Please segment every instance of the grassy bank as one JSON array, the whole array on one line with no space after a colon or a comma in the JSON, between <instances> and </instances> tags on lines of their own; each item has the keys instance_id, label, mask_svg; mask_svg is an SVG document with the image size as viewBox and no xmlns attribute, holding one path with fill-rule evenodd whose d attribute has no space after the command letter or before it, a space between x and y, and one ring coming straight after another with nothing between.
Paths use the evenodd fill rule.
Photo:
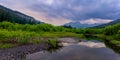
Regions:
<instances>
[{"instance_id":1,"label":"grassy bank","mask_svg":"<svg viewBox=\"0 0 120 60\"><path fill-rule=\"evenodd\" d=\"M48 32L44 32L40 33L25 31L9 31L5 29L1 30L0 31L0 49L7 48L9 48L19 46L29 44L38 44L43 43L53 45L51 46L56 47L57 43L58 43L57 38L60 37L78 37L78 38L82 37L82 35L74 33L66 32L52 32L54 33Z\"/></svg>"}]
</instances>

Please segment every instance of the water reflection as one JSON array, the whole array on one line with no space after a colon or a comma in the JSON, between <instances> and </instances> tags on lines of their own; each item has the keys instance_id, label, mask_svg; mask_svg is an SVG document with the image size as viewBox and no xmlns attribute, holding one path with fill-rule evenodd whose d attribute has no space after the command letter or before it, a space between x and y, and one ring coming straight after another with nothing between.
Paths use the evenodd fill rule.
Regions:
<instances>
[{"instance_id":1,"label":"water reflection","mask_svg":"<svg viewBox=\"0 0 120 60\"><path fill-rule=\"evenodd\" d=\"M46 51L44 51L36 53L29 55L26 56L26 60L120 60L120 56L113 51L111 49L107 48L103 45L99 47L98 45L101 45L101 42L92 42L90 43L89 41L88 43L84 44L86 43L79 44L81 43L76 44L76 43L72 45L70 44L64 47L63 47L59 50L55 52L50 53ZM92 46L92 47L89 46L93 45Z\"/></svg>"},{"instance_id":2,"label":"water reflection","mask_svg":"<svg viewBox=\"0 0 120 60\"><path fill-rule=\"evenodd\" d=\"M106 40L105 43L106 46L112 49L116 52L120 54L120 46L118 46L114 44L113 44L110 42Z\"/></svg>"}]
</instances>

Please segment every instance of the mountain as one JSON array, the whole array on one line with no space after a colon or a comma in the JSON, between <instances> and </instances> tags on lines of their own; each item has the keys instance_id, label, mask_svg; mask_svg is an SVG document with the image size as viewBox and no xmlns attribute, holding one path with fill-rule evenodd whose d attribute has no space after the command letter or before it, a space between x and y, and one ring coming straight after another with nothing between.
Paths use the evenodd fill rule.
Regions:
<instances>
[{"instance_id":1,"label":"mountain","mask_svg":"<svg viewBox=\"0 0 120 60\"><path fill-rule=\"evenodd\" d=\"M95 28L102 28L106 26L114 25L115 24L120 23L120 19L113 21L109 23L99 25L94 27Z\"/></svg>"},{"instance_id":2,"label":"mountain","mask_svg":"<svg viewBox=\"0 0 120 60\"><path fill-rule=\"evenodd\" d=\"M71 23L67 23L62 26L69 26L77 28L87 28L96 26L101 25L96 23L94 24L82 24L79 22L69 22Z\"/></svg>"},{"instance_id":3,"label":"mountain","mask_svg":"<svg viewBox=\"0 0 120 60\"><path fill-rule=\"evenodd\" d=\"M16 11L10 9L0 5L0 22L5 21L16 23L23 24L28 24L26 23L31 24L44 23L39 21L38 21L32 17L24 14L20 12Z\"/></svg>"}]
</instances>

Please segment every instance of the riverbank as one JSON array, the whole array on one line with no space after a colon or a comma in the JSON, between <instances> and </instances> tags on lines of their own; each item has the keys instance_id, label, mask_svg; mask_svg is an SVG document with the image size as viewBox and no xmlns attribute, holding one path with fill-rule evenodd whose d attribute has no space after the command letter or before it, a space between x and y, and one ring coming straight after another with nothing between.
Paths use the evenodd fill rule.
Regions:
<instances>
[{"instance_id":1,"label":"riverbank","mask_svg":"<svg viewBox=\"0 0 120 60\"><path fill-rule=\"evenodd\" d=\"M60 37L74 37L81 38L82 36L82 34L78 34L69 32L44 32L40 33L42 32L37 33L35 32L21 31L12 31L4 30L0 30L0 49L10 48L24 45L35 44L39 44L44 42L48 42L48 40L53 40L51 41L55 40Z\"/></svg>"},{"instance_id":2,"label":"riverbank","mask_svg":"<svg viewBox=\"0 0 120 60\"><path fill-rule=\"evenodd\" d=\"M22 60L26 59L26 56L37 52L49 50L51 52L55 52L52 50L56 49L59 49L58 45L59 46L64 46L77 45L75 44L82 46L84 46L92 48L101 48L105 47L105 45L101 42L99 42L95 40L92 39L92 41L88 41L83 39L81 39L74 37L63 37L61 38L57 38L59 39L55 40L52 38L48 38L47 37L48 41L40 44L33 44L20 46L11 48L3 49L0 50L0 60ZM108 44L106 46L108 45L110 45L107 47L110 47L111 44ZM49 40L52 39L54 40Z\"/></svg>"},{"instance_id":3,"label":"riverbank","mask_svg":"<svg viewBox=\"0 0 120 60\"><path fill-rule=\"evenodd\" d=\"M102 60L100 59L105 60L119 60L120 58L120 56L112 50L105 46L104 42L101 42L97 40L92 40L90 41L81 39L83 40L80 42L75 38L71 37L73 38L69 37L64 37L66 38L60 38L59 40L62 42L63 46L63 47L55 51L51 52L45 51L41 51L36 53L30 54L26 56L26 60Z\"/></svg>"},{"instance_id":4,"label":"riverbank","mask_svg":"<svg viewBox=\"0 0 120 60\"><path fill-rule=\"evenodd\" d=\"M65 38L58 38L58 40L56 40L53 38L47 38L48 40L41 42L43 43L37 44L31 44L19 46L14 47L10 48L0 49L0 60L21 60L26 58L26 55L38 52L46 50L50 50L49 51L54 49L58 49L59 47L60 46L61 48L62 45L58 45L58 44L63 42L67 42L71 43L69 42L74 43L76 43L80 40L78 38L70 37L65 37L67 38L63 37ZM45 39L43 38L42 38L43 40Z\"/></svg>"},{"instance_id":5,"label":"riverbank","mask_svg":"<svg viewBox=\"0 0 120 60\"><path fill-rule=\"evenodd\" d=\"M31 54L37 52L45 50L47 50L48 46L44 44L39 44L35 45L26 45L12 48L6 49L1 49L0 52L0 60L23 60L20 58L25 58L25 57L27 54Z\"/></svg>"}]
</instances>

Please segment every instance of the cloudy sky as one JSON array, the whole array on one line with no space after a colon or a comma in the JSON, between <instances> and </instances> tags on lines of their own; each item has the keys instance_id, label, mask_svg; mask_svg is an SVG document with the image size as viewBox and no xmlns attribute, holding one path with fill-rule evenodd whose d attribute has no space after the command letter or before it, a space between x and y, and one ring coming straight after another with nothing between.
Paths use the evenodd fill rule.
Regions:
<instances>
[{"instance_id":1,"label":"cloudy sky","mask_svg":"<svg viewBox=\"0 0 120 60\"><path fill-rule=\"evenodd\" d=\"M15 1L9 0L0 0L0 4L4 6L12 9L17 10L28 15L32 16L38 20L40 20L44 22L56 25L61 25L69 22L73 22L77 21L83 24L87 24L102 23L106 23L112 21L110 20L115 20L120 18L120 0L13 0Z\"/></svg>"}]
</instances>

